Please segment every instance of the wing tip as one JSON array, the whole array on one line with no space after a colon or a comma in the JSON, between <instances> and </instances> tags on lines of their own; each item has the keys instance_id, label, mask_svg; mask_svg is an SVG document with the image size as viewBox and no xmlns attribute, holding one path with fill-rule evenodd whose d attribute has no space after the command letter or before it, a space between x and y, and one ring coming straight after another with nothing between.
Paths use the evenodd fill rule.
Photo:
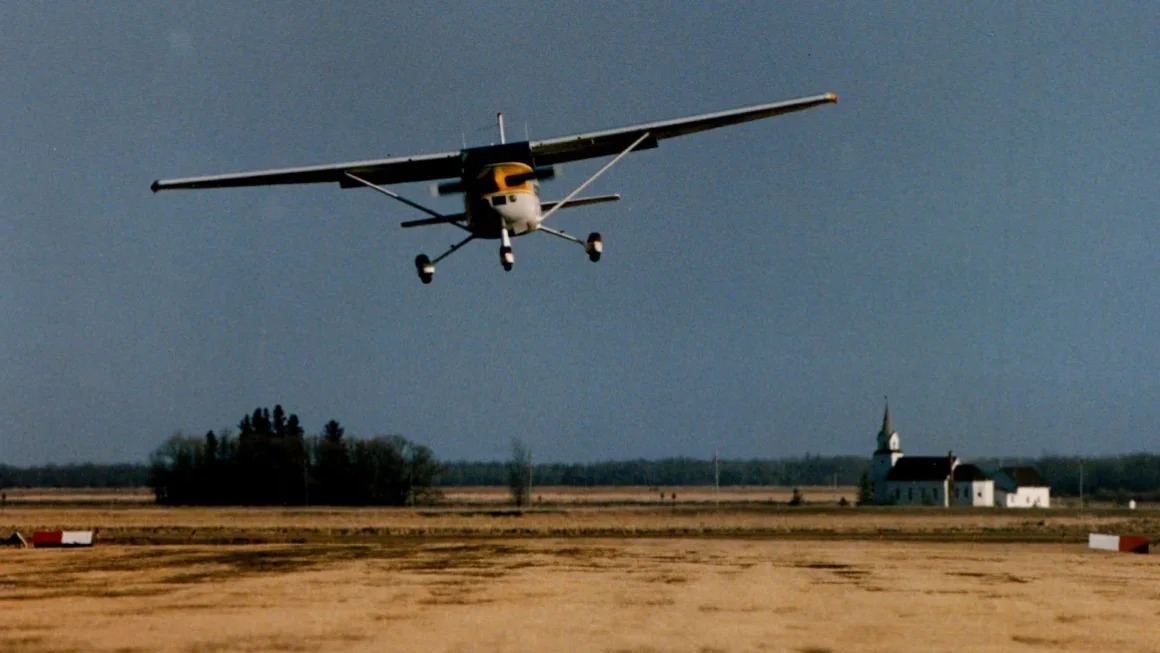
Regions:
<instances>
[{"instance_id":1,"label":"wing tip","mask_svg":"<svg viewBox=\"0 0 1160 653\"><path fill-rule=\"evenodd\" d=\"M160 184L160 180L154 180L150 186L150 190L154 193L158 192L161 189Z\"/></svg>"},{"instance_id":2,"label":"wing tip","mask_svg":"<svg viewBox=\"0 0 1160 653\"><path fill-rule=\"evenodd\" d=\"M831 103L838 103L838 94L831 92L825 95L827 101Z\"/></svg>"}]
</instances>

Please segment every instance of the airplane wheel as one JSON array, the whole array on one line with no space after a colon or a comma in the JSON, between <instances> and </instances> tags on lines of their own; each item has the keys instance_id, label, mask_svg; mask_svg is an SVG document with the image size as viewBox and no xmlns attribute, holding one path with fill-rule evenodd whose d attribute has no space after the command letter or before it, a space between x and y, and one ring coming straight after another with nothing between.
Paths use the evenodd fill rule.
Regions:
<instances>
[{"instance_id":1,"label":"airplane wheel","mask_svg":"<svg viewBox=\"0 0 1160 653\"><path fill-rule=\"evenodd\" d=\"M514 252L510 246L502 246L500 250L501 265L505 271L511 271L514 264Z\"/></svg>"},{"instance_id":2,"label":"airplane wheel","mask_svg":"<svg viewBox=\"0 0 1160 653\"><path fill-rule=\"evenodd\" d=\"M415 264L417 273L423 284L427 284L431 283L435 269L428 256L421 254L415 258Z\"/></svg>"},{"instance_id":3,"label":"airplane wheel","mask_svg":"<svg viewBox=\"0 0 1160 653\"><path fill-rule=\"evenodd\" d=\"M592 232L585 243L585 250L587 253L590 261L595 262L599 261L601 257L603 248L602 238L600 234L596 232Z\"/></svg>"}]
</instances>

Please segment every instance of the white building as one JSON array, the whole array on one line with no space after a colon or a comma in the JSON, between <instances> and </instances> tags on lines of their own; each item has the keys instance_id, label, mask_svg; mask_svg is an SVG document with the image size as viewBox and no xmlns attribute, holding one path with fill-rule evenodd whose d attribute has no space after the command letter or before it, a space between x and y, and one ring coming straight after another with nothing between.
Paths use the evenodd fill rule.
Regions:
<instances>
[{"instance_id":1,"label":"white building","mask_svg":"<svg viewBox=\"0 0 1160 653\"><path fill-rule=\"evenodd\" d=\"M1050 487L1033 467L1003 467L995 475L994 481L995 485L996 505L1012 508L1050 508Z\"/></svg>"},{"instance_id":2,"label":"white building","mask_svg":"<svg viewBox=\"0 0 1160 653\"><path fill-rule=\"evenodd\" d=\"M989 478L976 466L972 464L958 464L954 471L954 485L952 503L957 506L965 506L988 507L995 505L995 482Z\"/></svg>"},{"instance_id":3,"label":"white building","mask_svg":"<svg viewBox=\"0 0 1160 653\"><path fill-rule=\"evenodd\" d=\"M886 502L896 505L929 505L946 506L950 505L953 489L953 474L959 459L949 455L945 457L929 457L907 456L901 457L885 476Z\"/></svg>"},{"instance_id":4,"label":"white building","mask_svg":"<svg viewBox=\"0 0 1160 653\"><path fill-rule=\"evenodd\" d=\"M901 449L899 434L893 430L887 403L881 429L877 436L877 447L872 457L871 479L873 487L875 503L882 505L914 505L999 507L1049 507L1050 489L1037 472L1031 467L1002 468L992 480L975 465L963 463L949 452L947 456L929 457L905 456Z\"/></svg>"}]
</instances>

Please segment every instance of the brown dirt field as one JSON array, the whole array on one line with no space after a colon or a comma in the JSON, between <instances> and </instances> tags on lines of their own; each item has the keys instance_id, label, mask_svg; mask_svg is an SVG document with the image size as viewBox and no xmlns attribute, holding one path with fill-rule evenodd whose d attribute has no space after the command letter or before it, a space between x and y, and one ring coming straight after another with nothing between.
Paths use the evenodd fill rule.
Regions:
<instances>
[{"instance_id":1,"label":"brown dirt field","mask_svg":"<svg viewBox=\"0 0 1160 653\"><path fill-rule=\"evenodd\" d=\"M677 506L634 499L648 488L604 488L591 491L552 490L555 498L523 513L504 508L502 489L472 489L459 501L434 508L165 508L102 494L100 500L26 497L0 509L0 536L44 528L97 529L97 546L79 550L0 549L0 653L279 651L588 651L616 653L748 651L1057 651L1160 650L1160 559L1089 551L1082 544L1091 530L1160 536L1158 511L840 508L832 503L793 508L766 498L771 489L734 489L718 508L711 490L679 489Z\"/></svg>"},{"instance_id":2,"label":"brown dirt field","mask_svg":"<svg viewBox=\"0 0 1160 653\"><path fill-rule=\"evenodd\" d=\"M1156 511L1088 511L913 508L791 507L763 502L711 505L574 505L517 512L506 507L366 508L178 508L139 504L110 505L102 504L51 505L33 502L12 505L0 510L0 538L15 530L25 533L45 529L93 529L102 544L258 544L330 542L376 542L387 537L651 537L696 536L813 539L911 539L973 541L1083 542L1092 531L1153 534L1160 533L1160 514Z\"/></svg>"},{"instance_id":3,"label":"brown dirt field","mask_svg":"<svg viewBox=\"0 0 1160 653\"><path fill-rule=\"evenodd\" d=\"M1160 614L1160 561L1154 557L1090 552L1081 545L675 538L631 539L582 538L456 539L392 538L373 544L102 546L84 550L12 550L0 552L0 649L11 653L273 651L596 651L600 652L827 651L1071 651L1160 650L1156 619Z\"/></svg>"}]
</instances>

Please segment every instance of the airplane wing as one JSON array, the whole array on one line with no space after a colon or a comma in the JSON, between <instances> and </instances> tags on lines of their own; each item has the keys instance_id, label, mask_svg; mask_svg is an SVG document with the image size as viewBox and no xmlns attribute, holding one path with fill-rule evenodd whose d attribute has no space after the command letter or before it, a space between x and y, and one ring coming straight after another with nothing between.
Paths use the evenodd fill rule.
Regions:
<instances>
[{"instance_id":1,"label":"airplane wing","mask_svg":"<svg viewBox=\"0 0 1160 653\"><path fill-rule=\"evenodd\" d=\"M338 183L342 188L358 187L362 185L346 176L348 172L370 183L379 185L458 178L462 171L461 151L353 162L154 181L150 188L155 192L162 190L219 188L308 183ZM568 136L533 142L529 145L538 166L618 154L643 135L649 134L635 149L656 148L659 140L802 110L837 101L835 93L821 95L615 129Z\"/></svg>"},{"instance_id":2,"label":"airplane wing","mask_svg":"<svg viewBox=\"0 0 1160 653\"><path fill-rule=\"evenodd\" d=\"M833 93L820 95L717 112L608 130L531 142L531 148L537 165L546 165L618 154L647 132L649 136L635 150L655 148L660 140L775 116L837 102L837 96Z\"/></svg>"},{"instance_id":3,"label":"airplane wing","mask_svg":"<svg viewBox=\"0 0 1160 653\"><path fill-rule=\"evenodd\" d=\"M289 184L335 182L346 188L362 185L346 177L347 172L372 183L380 185L442 179L459 177L461 169L460 151L443 153L292 168L246 172L231 174L154 181L151 188L154 193L160 190L218 188Z\"/></svg>"}]
</instances>

